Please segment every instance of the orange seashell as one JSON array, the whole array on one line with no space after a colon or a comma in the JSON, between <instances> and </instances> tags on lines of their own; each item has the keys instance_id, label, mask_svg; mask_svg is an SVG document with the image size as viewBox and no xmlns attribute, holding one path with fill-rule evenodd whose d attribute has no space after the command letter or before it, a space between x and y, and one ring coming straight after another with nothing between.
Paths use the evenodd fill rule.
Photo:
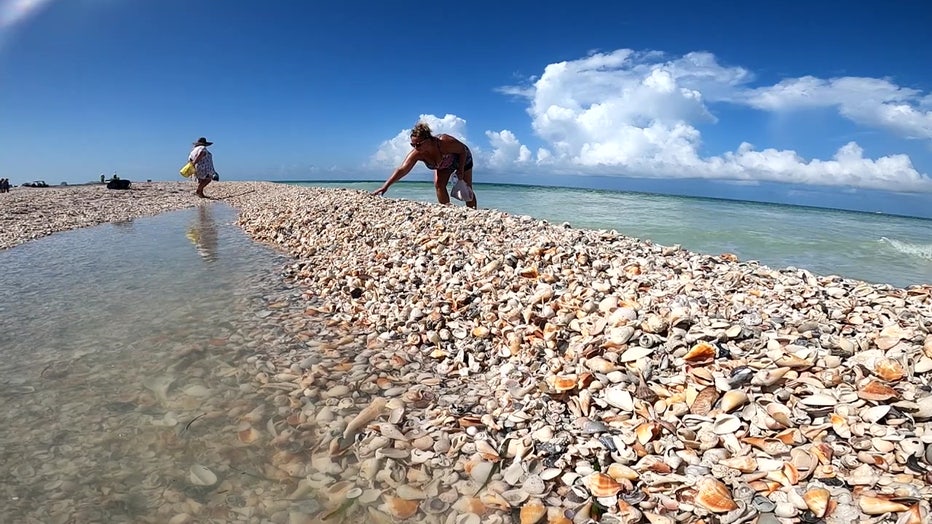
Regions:
<instances>
[{"instance_id":1,"label":"orange seashell","mask_svg":"<svg viewBox=\"0 0 932 524\"><path fill-rule=\"evenodd\" d=\"M874 368L874 374L879 377L889 382L894 382L900 380L905 375L905 371L900 363L894 360L887 358L876 361Z\"/></svg>"},{"instance_id":2,"label":"orange seashell","mask_svg":"<svg viewBox=\"0 0 932 524\"><path fill-rule=\"evenodd\" d=\"M785 429L775 435L775 438L781 442L788 445L799 444L806 442L806 441L802 433L798 428L791 427L786 429Z\"/></svg>"},{"instance_id":3,"label":"orange seashell","mask_svg":"<svg viewBox=\"0 0 932 524\"><path fill-rule=\"evenodd\" d=\"M541 518L547 514L547 510L541 502L537 500L533 500L526 503L520 510L520 524L535 524L542 519Z\"/></svg>"},{"instance_id":4,"label":"orange seashell","mask_svg":"<svg viewBox=\"0 0 932 524\"><path fill-rule=\"evenodd\" d=\"M630 467L621 463L613 462L607 469L605 473L617 481L626 480L631 480L629 481L637 480L640 476L638 472Z\"/></svg>"},{"instance_id":5,"label":"orange seashell","mask_svg":"<svg viewBox=\"0 0 932 524\"><path fill-rule=\"evenodd\" d=\"M417 511L419 506L418 501L412 500L407 500L396 497L386 496L385 503L386 511L397 519L406 519L412 517Z\"/></svg>"},{"instance_id":6,"label":"orange seashell","mask_svg":"<svg viewBox=\"0 0 932 524\"><path fill-rule=\"evenodd\" d=\"M559 392L563 392L571 390L575 388L577 383L578 377L575 375L551 375L546 378L547 385L554 391Z\"/></svg>"},{"instance_id":7,"label":"orange seashell","mask_svg":"<svg viewBox=\"0 0 932 524\"><path fill-rule=\"evenodd\" d=\"M257 440L259 436L258 432L251 426L238 432L238 439L242 442L248 444L253 442Z\"/></svg>"},{"instance_id":8,"label":"orange seashell","mask_svg":"<svg viewBox=\"0 0 932 524\"><path fill-rule=\"evenodd\" d=\"M724 513L737 509L737 505L734 501L729 490L725 484L713 478L707 477L700 480L697 486L697 492L695 498L695 502L713 513Z\"/></svg>"},{"instance_id":9,"label":"orange seashell","mask_svg":"<svg viewBox=\"0 0 932 524\"><path fill-rule=\"evenodd\" d=\"M920 505L918 503L911 506L908 511L906 517L901 518L900 523L905 524L922 524L927 521L923 520L923 513Z\"/></svg>"},{"instance_id":10,"label":"orange seashell","mask_svg":"<svg viewBox=\"0 0 932 524\"><path fill-rule=\"evenodd\" d=\"M871 496L861 496L858 500L858 506L866 515L879 515L892 512L901 512L909 510L909 506L901 503L892 501L884 498Z\"/></svg>"},{"instance_id":11,"label":"orange seashell","mask_svg":"<svg viewBox=\"0 0 932 524\"><path fill-rule=\"evenodd\" d=\"M757 492L765 495L769 495L783 487L779 482L764 480L757 480L749 482L749 486Z\"/></svg>"},{"instance_id":12,"label":"orange seashell","mask_svg":"<svg viewBox=\"0 0 932 524\"><path fill-rule=\"evenodd\" d=\"M616 495L622 488L622 486L610 476L600 473L594 473L586 478L586 485L593 496L598 497L610 497Z\"/></svg>"},{"instance_id":13,"label":"orange seashell","mask_svg":"<svg viewBox=\"0 0 932 524\"><path fill-rule=\"evenodd\" d=\"M728 262L736 262L740 259L735 254L727 252L720 254L720 258Z\"/></svg>"},{"instance_id":14,"label":"orange seashell","mask_svg":"<svg viewBox=\"0 0 932 524\"><path fill-rule=\"evenodd\" d=\"M635 430L638 442L643 446L655 438L660 435L660 425L654 422L646 422L639 425Z\"/></svg>"},{"instance_id":15,"label":"orange seashell","mask_svg":"<svg viewBox=\"0 0 932 524\"><path fill-rule=\"evenodd\" d=\"M808 508L816 517L821 518L825 516L829 501L830 495L829 491L827 489L819 487L808 490L803 494L803 498Z\"/></svg>"},{"instance_id":16,"label":"orange seashell","mask_svg":"<svg viewBox=\"0 0 932 524\"><path fill-rule=\"evenodd\" d=\"M693 362L702 362L714 359L716 355L716 350L713 345L705 341L700 341L689 350L683 357L686 361Z\"/></svg>"},{"instance_id":17,"label":"orange seashell","mask_svg":"<svg viewBox=\"0 0 932 524\"><path fill-rule=\"evenodd\" d=\"M895 389L880 382L875 380L872 380L857 391L858 397L866 400L881 401L899 397Z\"/></svg>"}]
</instances>

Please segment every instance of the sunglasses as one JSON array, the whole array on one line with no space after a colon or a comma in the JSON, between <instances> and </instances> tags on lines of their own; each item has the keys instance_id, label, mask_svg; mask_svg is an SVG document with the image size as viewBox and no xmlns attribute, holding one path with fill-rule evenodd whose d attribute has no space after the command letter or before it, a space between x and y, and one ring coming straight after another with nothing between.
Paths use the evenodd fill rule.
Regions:
<instances>
[{"instance_id":1,"label":"sunglasses","mask_svg":"<svg viewBox=\"0 0 932 524\"><path fill-rule=\"evenodd\" d=\"M424 143L427 141L425 140L427 139L416 142L412 141L410 144L412 148L417 149Z\"/></svg>"}]
</instances>

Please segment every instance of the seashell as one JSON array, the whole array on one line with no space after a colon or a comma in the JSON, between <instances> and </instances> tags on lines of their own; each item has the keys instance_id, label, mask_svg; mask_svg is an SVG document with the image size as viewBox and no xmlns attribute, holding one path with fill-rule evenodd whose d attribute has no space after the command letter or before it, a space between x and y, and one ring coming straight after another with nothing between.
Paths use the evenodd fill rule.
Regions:
<instances>
[{"instance_id":1,"label":"seashell","mask_svg":"<svg viewBox=\"0 0 932 524\"><path fill-rule=\"evenodd\" d=\"M204 466L199 464L194 464L189 470L189 482L194 485L199 486L211 486L217 483L218 479L216 475L211 470Z\"/></svg>"},{"instance_id":2,"label":"seashell","mask_svg":"<svg viewBox=\"0 0 932 524\"><path fill-rule=\"evenodd\" d=\"M705 341L700 341L691 348L684 356L684 360L694 363L710 361L714 359L716 355L716 347Z\"/></svg>"},{"instance_id":3,"label":"seashell","mask_svg":"<svg viewBox=\"0 0 932 524\"><path fill-rule=\"evenodd\" d=\"M781 381L784 377L791 369L787 367L781 367L774 369L763 369L757 372L751 380L751 385L766 386L771 386L776 384Z\"/></svg>"},{"instance_id":4,"label":"seashell","mask_svg":"<svg viewBox=\"0 0 932 524\"><path fill-rule=\"evenodd\" d=\"M919 503L911 505L907 512L903 513L897 523L898 524L923 524L928 521L923 520L923 511Z\"/></svg>"},{"instance_id":5,"label":"seashell","mask_svg":"<svg viewBox=\"0 0 932 524\"><path fill-rule=\"evenodd\" d=\"M714 386L707 386L698 392L694 400L690 406L690 413L703 416L707 415L712 409L719 396L718 392Z\"/></svg>"},{"instance_id":6,"label":"seashell","mask_svg":"<svg viewBox=\"0 0 932 524\"><path fill-rule=\"evenodd\" d=\"M799 402L804 405L815 407L825 407L837 405L837 399L831 395L823 394L814 394L809 396L800 398Z\"/></svg>"},{"instance_id":7,"label":"seashell","mask_svg":"<svg viewBox=\"0 0 932 524\"><path fill-rule=\"evenodd\" d=\"M356 499L360 497L364 492L363 488L358 487L353 487L347 490L345 494L345 498L349 500Z\"/></svg>"},{"instance_id":8,"label":"seashell","mask_svg":"<svg viewBox=\"0 0 932 524\"><path fill-rule=\"evenodd\" d=\"M520 512L520 524L535 524L541 520L547 513L547 510L543 504L538 500L534 500L522 505Z\"/></svg>"},{"instance_id":9,"label":"seashell","mask_svg":"<svg viewBox=\"0 0 932 524\"><path fill-rule=\"evenodd\" d=\"M740 440L763 451L772 456L775 456L789 453L790 449L786 444L779 440L774 438L752 437L745 437Z\"/></svg>"},{"instance_id":10,"label":"seashell","mask_svg":"<svg viewBox=\"0 0 932 524\"><path fill-rule=\"evenodd\" d=\"M493 472L494 467L494 463L482 460L477 461L470 461L466 463L466 473L479 485L484 485Z\"/></svg>"},{"instance_id":11,"label":"seashell","mask_svg":"<svg viewBox=\"0 0 932 524\"><path fill-rule=\"evenodd\" d=\"M721 398L719 404L720 409L727 413L744 405L748 402L748 395L744 392L740 390L729 390L724 393Z\"/></svg>"},{"instance_id":12,"label":"seashell","mask_svg":"<svg viewBox=\"0 0 932 524\"><path fill-rule=\"evenodd\" d=\"M429 514L434 515L440 514L446 512L449 508L449 504L441 499L436 497L432 497L423 502L421 505L425 513Z\"/></svg>"},{"instance_id":13,"label":"seashell","mask_svg":"<svg viewBox=\"0 0 932 524\"><path fill-rule=\"evenodd\" d=\"M558 376L551 375L546 378L546 382L551 390L559 393L571 390L576 387L578 378L577 375L556 375Z\"/></svg>"},{"instance_id":14,"label":"seashell","mask_svg":"<svg viewBox=\"0 0 932 524\"><path fill-rule=\"evenodd\" d=\"M601 357L594 357L586 360L586 368L594 372L603 373L607 373L620 369L617 365Z\"/></svg>"},{"instance_id":15,"label":"seashell","mask_svg":"<svg viewBox=\"0 0 932 524\"><path fill-rule=\"evenodd\" d=\"M898 397L898 393L893 388L874 380L872 380L858 390L857 394L859 398L866 400L879 401L883 401Z\"/></svg>"},{"instance_id":16,"label":"seashell","mask_svg":"<svg viewBox=\"0 0 932 524\"><path fill-rule=\"evenodd\" d=\"M525 491L521 489L511 489L501 493L502 498L512 507L516 507L525 502L529 498L529 494Z\"/></svg>"},{"instance_id":17,"label":"seashell","mask_svg":"<svg viewBox=\"0 0 932 524\"><path fill-rule=\"evenodd\" d=\"M370 422L381 416L383 409L387 403L386 399L381 397L377 397L364 409L349 422L346 427L343 434L344 439L350 439Z\"/></svg>"},{"instance_id":18,"label":"seashell","mask_svg":"<svg viewBox=\"0 0 932 524\"><path fill-rule=\"evenodd\" d=\"M626 412L630 412L634 410L634 402L630 392L618 386L614 386L605 390L604 397L605 401L611 406L622 410Z\"/></svg>"},{"instance_id":19,"label":"seashell","mask_svg":"<svg viewBox=\"0 0 932 524\"><path fill-rule=\"evenodd\" d=\"M259 433L256 429L251 426L249 426L244 429L237 432L237 436L239 441L247 444L255 442L259 437Z\"/></svg>"},{"instance_id":20,"label":"seashell","mask_svg":"<svg viewBox=\"0 0 932 524\"><path fill-rule=\"evenodd\" d=\"M486 440L477 440L475 443L476 451L481 455L483 459L494 462L500 459L498 452L499 451Z\"/></svg>"},{"instance_id":21,"label":"seashell","mask_svg":"<svg viewBox=\"0 0 932 524\"><path fill-rule=\"evenodd\" d=\"M858 506L866 515L879 515L894 512L902 512L910 509L907 505L887 499L879 497L863 495L858 500Z\"/></svg>"},{"instance_id":22,"label":"seashell","mask_svg":"<svg viewBox=\"0 0 932 524\"><path fill-rule=\"evenodd\" d=\"M830 416L830 422L833 429L838 436L844 439L851 439L851 432L846 418L833 412Z\"/></svg>"},{"instance_id":23,"label":"seashell","mask_svg":"<svg viewBox=\"0 0 932 524\"><path fill-rule=\"evenodd\" d=\"M419 502L415 500L409 500L397 497L387 496L385 498L385 509L390 515L396 519L403 520L412 517L417 511L419 506Z\"/></svg>"},{"instance_id":24,"label":"seashell","mask_svg":"<svg viewBox=\"0 0 932 524\"><path fill-rule=\"evenodd\" d=\"M724 414L716 417L712 425L713 432L719 435L733 434L741 428L742 423L740 419L736 416L728 414Z\"/></svg>"},{"instance_id":25,"label":"seashell","mask_svg":"<svg viewBox=\"0 0 932 524\"><path fill-rule=\"evenodd\" d=\"M428 498L428 494L423 490L404 484L402 484L396 487L396 497L408 500L420 500Z\"/></svg>"},{"instance_id":26,"label":"seashell","mask_svg":"<svg viewBox=\"0 0 932 524\"><path fill-rule=\"evenodd\" d=\"M883 419L891 410L891 406L888 404L880 404L863 410L860 412L860 416L865 422L876 423Z\"/></svg>"},{"instance_id":27,"label":"seashell","mask_svg":"<svg viewBox=\"0 0 932 524\"><path fill-rule=\"evenodd\" d=\"M697 485L697 492L695 498L695 502L706 509L714 513L725 513L737 509L737 505L733 499L729 490L725 484L713 478L707 477L700 479Z\"/></svg>"},{"instance_id":28,"label":"seashell","mask_svg":"<svg viewBox=\"0 0 932 524\"><path fill-rule=\"evenodd\" d=\"M655 438L660 435L661 426L655 422L645 422L635 428L635 432L638 442L643 445L646 444Z\"/></svg>"},{"instance_id":29,"label":"seashell","mask_svg":"<svg viewBox=\"0 0 932 524\"><path fill-rule=\"evenodd\" d=\"M591 494L596 497L608 497L616 495L622 488L621 484L611 477L601 473L594 473L586 478L586 486Z\"/></svg>"},{"instance_id":30,"label":"seashell","mask_svg":"<svg viewBox=\"0 0 932 524\"><path fill-rule=\"evenodd\" d=\"M876 360L873 373L880 378L888 382L894 382L902 379L905 374L905 372L901 364L894 360L887 358Z\"/></svg>"},{"instance_id":31,"label":"seashell","mask_svg":"<svg viewBox=\"0 0 932 524\"><path fill-rule=\"evenodd\" d=\"M654 349L652 348L641 346L633 346L623 352L618 360L621 362L632 362L648 356L653 353Z\"/></svg>"},{"instance_id":32,"label":"seashell","mask_svg":"<svg viewBox=\"0 0 932 524\"><path fill-rule=\"evenodd\" d=\"M737 456L721 460L720 463L727 467L735 469L744 473L750 473L758 470L758 461L753 456Z\"/></svg>"},{"instance_id":33,"label":"seashell","mask_svg":"<svg viewBox=\"0 0 932 524\"><path fill-rule=\"evenodd\" d=\"M606 469L606 474L617 481L629 480L632 481L639 479L639 473L630 467L620 463L614 462Z\"/></svg>"}]
</instances>

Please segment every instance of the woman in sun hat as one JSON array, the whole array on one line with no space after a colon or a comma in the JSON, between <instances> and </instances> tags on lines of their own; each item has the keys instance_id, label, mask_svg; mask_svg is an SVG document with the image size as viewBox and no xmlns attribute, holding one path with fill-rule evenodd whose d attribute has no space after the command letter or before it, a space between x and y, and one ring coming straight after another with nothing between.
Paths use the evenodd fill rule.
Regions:
<instances>
[{"instance_id":1,"label":"woman in sun hat","mask_svg":"<svg viewBox=\"0 0 932 524\"><path fill-rule=\"evenodd\" d=\"M204 188L211 182L217 174L214 167L211 152L206 148L214 143L201 136L197 141L193 143L194 147L190 153L188 159L195 167L195 174L198 184L196 195L202 198L206 198L203 192Z\"/></svg>"}]
</instances>

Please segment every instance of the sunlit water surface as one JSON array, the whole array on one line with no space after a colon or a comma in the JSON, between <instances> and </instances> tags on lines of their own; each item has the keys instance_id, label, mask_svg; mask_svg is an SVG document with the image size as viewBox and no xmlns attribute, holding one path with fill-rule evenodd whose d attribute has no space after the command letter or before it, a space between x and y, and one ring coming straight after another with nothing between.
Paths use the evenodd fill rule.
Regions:
<instances>
[{"instance_id":1,"label":"sunlit water surface","mask_svg":"<svg viewBox=\"0 0 932 524\"><path fill-rule=\"evenodd\" d=\"M0 522L20 523L155 522L234 522L254 514L258 499L277 499L279 511L311 512L316 508L300 508L309 502L284 500L291 485L263 478L261 468L268 450L242 442L243 419L268 400L258 389L245 359L259 352L283 351L300 344L278 329L275 306L300 296L278 276L287 258L250 240L234 223L235 211L220 203L150 218L61 233L0 252L0 465Z\"/></svg>"}]
</instances>

